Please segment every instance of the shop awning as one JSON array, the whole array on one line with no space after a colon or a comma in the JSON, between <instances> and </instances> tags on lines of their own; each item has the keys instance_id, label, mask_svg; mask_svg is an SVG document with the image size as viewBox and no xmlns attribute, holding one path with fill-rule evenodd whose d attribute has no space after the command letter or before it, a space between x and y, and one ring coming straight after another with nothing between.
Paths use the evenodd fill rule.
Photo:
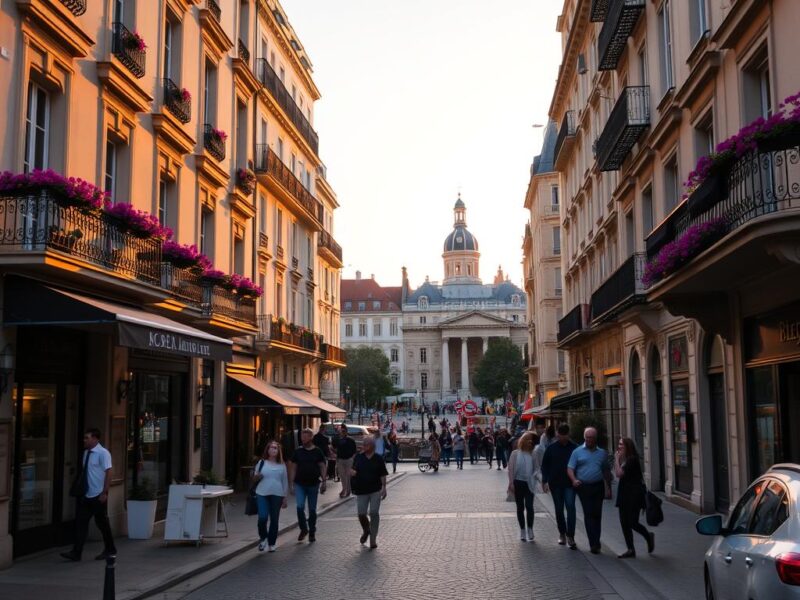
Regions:
<instances>
[{"instance_id":1,"label":"shop awning","mask_svg":"<svg viewBox=\"0 0 800 600\"><path fill-rule=\"evenodd\" d=\"M552 413L552 409L551 405L545 405L541 406L537 406L526 410L521 414L527 415L531 415L535 417L542 417L548 415Z\"/></svg>"},{"instance_id":2,"label":"shop awning","mask_svg":"<svg viewBox=\"0 0 800 600\"><path fill-rule=\"evenodd\" d=\"M552 398L549 407L551 411L572 409L587 408L589 407L589 390L576 393L569 393L556 396ZM596 400L599 398L599 393L595 391Z\"/></svg>"},{"instance_id":3,"label":"shop awning","mask_svg":"<svg viewBox=\"0 0 800 600\"><path fill-rule=\"evenodd\" d=\"M339 417L344 417L346 413L343 409L331 404L312 394L304 390L288 389L283 391L285 391L305 402L317 407L322 411L327 412L332 418Z\"/></svg>"},{"instance_id":4,"label":"shop awning","mask_svg":"<svg viewBox=\"0 0 800 600\"><path fill-rule=\"evenodd\" d=\"M110 328L116 335L117 343L122 346L185 356L227 361L232 361L232 342L162 316L134 308L43 285L25 279L13 279L6 285L3 321L5 325L33 326L81 326L88 329L95 327L102 329Z\"/></svg>"},{"instance_id":5,"label":"shop awning","mask_svg":"<svg viewBox=\"0 0 800 600\"><path fill-rule=\"evenodd\" d=\"M274 386L262 380L250 375L234 374L229 373L226 377L244 388L238 393L228 393L228 405L234 407L249 407L268 408L281 407L286 415L320 414L320 408L290 393L287 389Z\"/></svg>"}]
</instances>

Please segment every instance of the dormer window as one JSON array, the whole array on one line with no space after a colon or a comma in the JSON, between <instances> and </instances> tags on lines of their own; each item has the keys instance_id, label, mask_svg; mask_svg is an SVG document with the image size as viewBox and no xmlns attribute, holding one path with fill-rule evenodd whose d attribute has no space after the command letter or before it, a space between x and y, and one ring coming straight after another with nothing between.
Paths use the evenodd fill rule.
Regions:
<instances>
[{"instance_id":1,"label":"dormer window","mask_svg":"<svg viewBox=\"0 0 800 600\"><path fill-rule=\"evenodd\" d=\"M520 295L518 294L514 294L511 296L511 300L512 306L520 306Z\"/></svg>"},{"instance_id":2,"label":"dormer window","mask_svg":"<svg viewBox=\"0 0 800 600\"><path fill-rule=\"evenodd\" d=\"M418 300L418 308L422 310L424 310L428 309L428 297L426 296L421 296Z\"/></svg>"}]
</instances>

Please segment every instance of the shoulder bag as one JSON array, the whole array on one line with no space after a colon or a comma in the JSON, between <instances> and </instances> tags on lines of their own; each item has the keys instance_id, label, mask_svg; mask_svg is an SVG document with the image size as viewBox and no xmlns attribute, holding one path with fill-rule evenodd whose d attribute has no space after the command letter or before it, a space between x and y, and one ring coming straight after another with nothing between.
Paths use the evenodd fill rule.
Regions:
<instances>
[{"instance_id":1,"label":"shoulder bag","mask_svg":"<svg viewBox=\"0 0 800 600\"><path fill-rule=\"evenodd\" d=\"M253 473L253 477L248 492L245 503L245 515L250 516L258 514L258 509L256 495L256 488L259 481L254 479L256 474L260 475L264 462L262 458L259 462Z\"/></svg>"}]
</instances>

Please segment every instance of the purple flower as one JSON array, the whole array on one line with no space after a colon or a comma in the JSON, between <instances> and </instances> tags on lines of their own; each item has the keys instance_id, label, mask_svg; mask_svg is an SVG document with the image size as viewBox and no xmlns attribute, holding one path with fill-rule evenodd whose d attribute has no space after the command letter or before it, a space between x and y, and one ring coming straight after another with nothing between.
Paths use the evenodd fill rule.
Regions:
<instances>
[{"instance_id":1,"label":"purple flower","mask_svg":"<svg viewBox=\"0 0 800 600\"><path fill-rule=\"evenodd\" d=\"M135 209L131 204L123 203L119 203L106 207L105 212L108 216L116 220L126 229L138 237L166 240L170 239L174 233L170 228L162 226L157 217L148 213Z\"/></svg>"},{"instance_id":2,"label":"purple flower","mask_svg":"<svg viewBox=\"0 0 800 600\"><path fill-rule=\"evenodd\" d=\"M213 128L211 130L212 135L216 137L224 143L227 139L228 135L224 130Z\"/></svg>"},{"instance_id":3,"label":"purple flower","mask_svg":"<svg viewBox=\"0 0 800 600\"><path fill-rule=\"evenodd\" d=\"M691 226L679 237L663 246L654 258L649 261L645 267L641 283L648 287L672 273L701 252L710 246L723 236L727 230L727 226L725 220L721 218L717 218Z\"/></svg>"}]
</instances>

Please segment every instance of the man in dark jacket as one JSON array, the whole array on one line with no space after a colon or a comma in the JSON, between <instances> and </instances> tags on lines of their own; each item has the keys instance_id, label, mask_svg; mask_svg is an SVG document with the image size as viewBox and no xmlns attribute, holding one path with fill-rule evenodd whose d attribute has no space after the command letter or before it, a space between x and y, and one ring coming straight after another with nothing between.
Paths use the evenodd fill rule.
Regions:
<instances>
[{"instance_id":1,"label":"man in dark jacket","mask_svg":"<svg viewBox=\"0 0 800 600\"><path fill-rule=\"evenodd\" d=\"M574 539L576 520L575 489L567 473L567 467L571 454L578 445L569 438L569 427L566 423L558 426L556 442L549 445L543 455L541 470L543 490L552 494L559 534L558 545L568 544L571 549L577 548ZM567 516L565 522L564 511L565 507Z\"/></svg>"}]
</instances>

